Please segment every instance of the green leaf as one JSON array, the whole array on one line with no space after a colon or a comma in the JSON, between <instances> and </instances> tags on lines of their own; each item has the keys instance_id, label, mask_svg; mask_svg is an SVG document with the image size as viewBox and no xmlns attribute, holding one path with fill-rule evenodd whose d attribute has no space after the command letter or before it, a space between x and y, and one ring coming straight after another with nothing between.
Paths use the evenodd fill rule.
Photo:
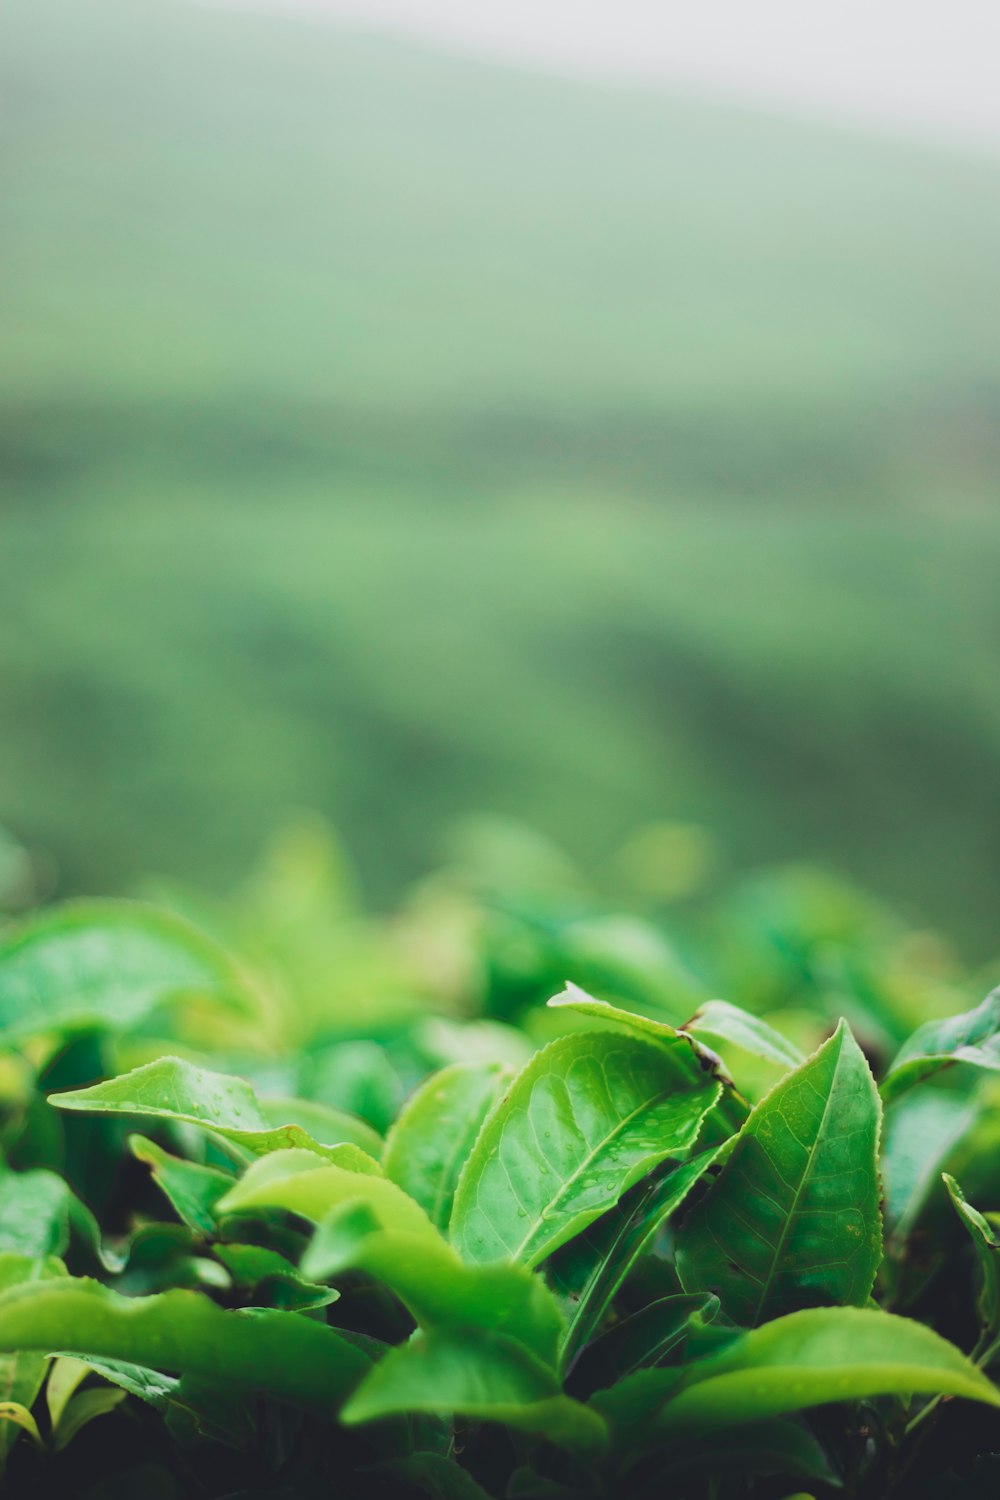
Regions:
<instances>
[{"instance_id":1,"label":"green leaf","mask_svg":"<svg viewBox=\"0 0 1000 1500\"><path fill-rule=\"evenodd\" d=\"M573 1394L583 1396L609 1385L641 1368L661 1363L670 1352L680 1350L686 1343L693 1325L713 1322L719 1308L718 1299L707 1294L680 1294L662 1298L649 1304L614 1325L587 1346L574 1368L570 1384Z\"/></svg>"},{"instance_id":2,"label":"green leaf","mask_svg":"<svg viewBox=\"0 0 1000 1500\"><path fill-rule=\"evenodd\" d=\"M929 1086L890 1105L887 1109L881 1162L885 1199L885 1215L890 1247L897 1247L907 1239L932 1189L938 1185L942 1165L975 1122L978 1112L976 1103L959 1094Z\"/></svg>"},{"instance_id":3,"label":"green leaf","mask_svg":"<svg viewBox=\"0 0 1000 1500\"><path fill-rule=\"evenodd\" d=\"M337 1291L309 1280L285 1257L275 1250L263 1246L240 1244L219 1244L214 1247L214 1254L230 1274L234 1285L243 1291L254 1293L258 1302L265 1305L295 1311L301 1311L327 1306L339 1298Z\"/></svg>"},{"instance_id":4,"label":"green leaf","mask_svg":"<svg viewBox=\"0 0 1000 1500\"><path fill-rule=\"evenodd\" d=\"M289 1149L304 1148L354 1170L378 1173L381 1169L367 1153L353 1143L321 1144L298 1125L289 1124L273 1127L251 1086L245 1080L205 1069L175 1057L166 1057L94 1086L49 1096L49 1103L60 1109L89 1113L145 1116L202 1126L256 1156Z\"/></svg>"},{"instance_id":5,"label":"green leaf","mask_svg":"<svg viewBox=\"0 0 1000 1500\"><path fill-rule=\"evenodd\" d=\"M272 1310L224 1311L198 1292L171 1291L145 1298L125 1298L89 1280L66 1279L14 1287L0 1294L0 1352L64 1352L80 1357L127 1362L167 1374L186 1376L287 1401L329 1415L371 1366L368 1356L333 1328L294 1313Z\"/></svg>"},{"instance_id":6,"label":"green leaf","mask_svg":"<svg viewBox=\"0 0 1000 1500\"><path fill-rule=\"evenodd\" d=\"M232 1186L232 1177L223 1172L173 1156L152 1141L139 1135L130 1135L128 1143L134 1157L151 1167L153 1177L184 1224L203 1236L213 1236L216 1226L216 1204Z\"/></svg>"},{"instance_id":7,"label":"green leaf","mask_svg":"<svg viewBox=\"0 0 1000 1500\"><path fill-rule=\"evenodd\" d=\"M746 1101L736 1092L719 1056L687 1032L661 1020L626 1010L596 998L575 984L568 983L562 992L547 1001L548 1008L567 1010L601 1022L603 1026L621 1029L644 1040L657 1043L667 1051L677 1069L679 1081L697 1081L702 1074L718 1078L723 1086L719 1098L710 1110L706 1128L711 1127L710 1138L704 1144L715 1144L740 1128L748 1112Z\"/></svg>"},{"instance_id":8,"label":"green leaf","mask_svg":"<svg viewBox=\"0 0 1000 1500\"><path fill-rule=\"evenodd\" d=\"M46 1404L52 1430L57 1429L65 1409L75 1392L91 1371L87 1363L68 1356L58 1356L51 1361L46 1388Z\"/></svg>"},{"instance_id":9,"label":"green leaf","mask_svg":"<svg viewBox=\"0 0 1000 1500\"><path fill-rule=\"evenodd\" d=\"M372 1476L389 1481L394 1487L392 1493L396 1493L396 1485L417 1490L434 1500L493 1500L486 1491L454 1459L432 1452L419 1452L382 1461L367 1470Z\"/></svg>"},{"instance_id":10,"label":"green leaf","mask_svg":"<svg viewBox=\"0 0 1000 1500\"><path fill-rule=\"evenodd\" d=\"M885 1395L941 1394L964 1397L1000 1408L1000 1392L958 1349L921 1324L876 1310L852 1308L818 1308L793 1313L740 1336L721 1351L681 1369L643 1370L594 1397L591 1405L608 1419L620 1445L652 1445L673 1437L686 1438L697 1432L760 1421L828 1403L860 1400Z\"/></svg>"},{"instance_id":11,"label":"green leaf","mask_svg":"<svg viewBox=\"0 0 1000 1500\"><path fill-rule=\"evenodd\" d=\"M548 1364L555 1364L563 1324L558 1305L541 1278L517 1265L466 1266L443 1238L382 1229L370 1205L358 1202L344 1205L321 1223L302 1261L302 1273L321 1280L348 1269L360 1269L389 1288L406 1306L418 1324L427 1331L439 1327L474 1327L515 1339Z\"/></svg>"},{"instance_id":12,"label":"green leaf","mask_svg":"<svg viewBox=\"0 0 1000 1500\"><path fill-rule=\"evenodd\" d=\"M980 1287L978 1299L978 1310L983 1333L988 1339L1000 1332L1000 1238L986 1218L968 1203L959 1185L952 1176L945 1173L943 1179L953 1206L969 1233L975 1249L980 1269Z\"/></svg>"},{"instance_id":13,"label":"green leaf","mask_svg":"<svg viewBox=\"0 0 1000 1500\"><path fill-rule=\"evenodd\" d=\"M36 1258L64 1254L70 1243L72 1229L76 1227L94 1248L99 1244L99 1231L93 1217L60 1176L43 1168L36 1168L17 1173L0 1169L0 1252L10 1251Z\"/></svg>"},{"instance_id":14,"label":"green leaf","mask_svg":"<svg viewBox=\"0 0 1000 1500\"><path fill-rule=\"evenodd\" d=\"M689 1475L735 1476L742 1480L755 1476L777 1475L817 1480L839 1489L842 1483L818 1440L801 1421L779 1417L726 1428L724 1444L716 1434L672 1437L664 1464L671 1477ZM785 1500L813 1500L801 1493L787 1496Z\"/></svg>"},{"instance_id":15,"label":"green leaf","mask_svg":"<svg viewBox=\"0 0 1000 1500\"><path fill-rule=\"evenodd\" d=\"M781 1081L753 1110L718 1178L678 1231L677 1268L684 1289L718 1294L727 1316L749 1327L797 1308L826 1303L863 1305L869 1297L882 1252L877 1161L880 1107L872 1072L843 1020L834 1035L807 1061Z\"/></svg>"},{"instance_id":16,"label":"green leaf","mask_svg":"<svg viewBox=\"0 0 1000 1500\"><path fill-rule=\"evenodd\" d=\"M596 1332L623 1282L649 1246L661 1225L680 1207L695 1184L716 1161L725 1147L715 1147L682 1164L661 1167L625 1195L615 1210L602 1216L581 1234L557 1251L546 1267L546 1276L561 1305L566 1324L561 1351L562 1367L570 1367L579 1352Z\"/></svg>"},{"instance_id":17,"label":"green leaf","mask_svg":"<svg viewBox=\"0 0 1000 1500\"><path fill-rule=\"evenodd\" d=\"M902 1047L892 1062L881 1085L883 1099L888 1103L933 1074L960 1063L995 1072L1000 1070L1000 988L996 988L974 1009L956 1016L930 1021L918 1028Z\"/></svg>"},{"instance_id":18,"label":"green leaf","mask_svg":"<svg viewBox=\"0 0 1000 1500\"><path fill-rule=\"evenodd\" d=\"M8 1450L13 1441L8 1424L13 1424L18 1428L27 1432L38 1448L44 1446L37 1424L30 1410L21 1403L14 1401L0 1401L0 1443L4 1444Z\"/></svg>"},{"instance_id":19,"label":"green leaf","mask_svg":"<svg viewBox=\"0 0 1000 1500\"><path fill-rule=\"evenodd\" d=\"M562 1394L553 1371L510 1338L454 1328L417 1335L407 1343L390 1351L358 1388L342 1410L342 1421L351 1425L403 1412L452 1412L464 1417L500 1422L519 1429L543 1435L561 1446L592 1452L603 1449L607 1437L601 1417Z\"/></svg>"},{"instance_id":20,"label":"green leaf","mask_svg":"<svg viewBox=\"0 0 1000 1500\"><path fill-rule=\"evenodd\" d=\"M298 1126L316 1140L327 1144L346 1143L355 1145L375 1160L379 1160L384 1150L384 1142L377 1132L364 1120L346 1111L318 1101L281 1096L259 1098L259 1108L272 1128L278 1128L288 1125Z\"/></svg>"},{"instance_id":21,"label":"green leaf","mask_svg":"<svg viewBox=\"0 0 1000 1500\"><path fill-rule=\"evenodd\" d=\"M457 1181L485 1119L514 1070L495 1063L457 1063L432 1075L412 1096L387 1136L383 1165L386 1175L425 1208L433 1223L443 1230L448 1228Z\"/></svg>"},{"instance_id":22,"label":"green leaf","mask_svg":"<svg viewBox=\"0 0 1000 1500\"><path fill-rule=\"evenodd\" d=\"M710 1036L714 1039L730 1043L747 1052L789 1068L798 1067L805 1059L801 1050L757 1016L722 999L707 1001L684 1026L684 1033Z\"/></svg>"},{"instance_id":23,"label":"green leaf","mask_svg":"<svg viewBox=\"0 0 1000 1500\"><path fill-rule=\"evenodd\" d=\"M85 1426L96 1418L112 1411L126 1398L126 1392L120 1388L96 1387L79 1392L71 1400L53 1434L53 1445L56 1451L61 1451L67 1447Z\"/></svg>"},{"instance_id":24,"label":"green leaf","mask_svg":"<svg viewBox=\"0 0 1000 1500\"><path fill-rule=\"evenodd\" d=\"M247 1008L247 988L230 959L203 934L177 916L136 902L89 901L62 904L32 917L0 939L0 1030L8 1042L15 1037L92 1028L128 1029L165 1002L196 995Z\"/></svg>"},{"instance_id":25,"label":"green leaf","mask_svg":"<svg viewBox=\"0 0 1000 1500\"><path fill-rule=\"evenodd\" d=\"M279 1208L318 1222L339 1205L356 1201L367 1203L385 1229L412 1234L436 1244L441 1238L422 1207L388 1179L364 1172L353 1171L317 1158L314 1153L303 1150L279 1151L252 1164L241 1179L218 1204L220 1213L234 1213L260 1207Z\"/></svg>"},{"instance_id":26,"label":"green leaf","mask_svg":"<svg viewBox=\"0 0 1000 1500\"><path fill-rule=\"evenodd\" d=\"M8 1405L29 1410L37 1397L46 1375L47 1367L44 1355L17 1348L0 1354L0 1401ZM37 1258L6 1252L0 1254L0 1298L11 1289L24 1285L42 1285L65 1275L65 1269L58 1260ZM2 1474L10 1448L23 1424L9 1411L10 1421L0 1423L0 1474Z\"/></svg>"},{"instance_id":27,"label":"green leaf","mask_svg":"<svg viewBox=\"0 0 1000 1500\"><path fill-rule=\"evenodd\" d=\"M684 1156L695 1142L704 1116L720 1096L720 1083L704 1074L694 1078L677 1053L691 1054L685 1042L675 1042L672 1048L609 1033L588 1033L562 1037L541 1050L517 1077L486 1122L459 1178L450 1234L462 1258L474 1264L512 1258L534 1266L612 1207L629 1187L666 1158Z\"/></svg>"}]
</instances>

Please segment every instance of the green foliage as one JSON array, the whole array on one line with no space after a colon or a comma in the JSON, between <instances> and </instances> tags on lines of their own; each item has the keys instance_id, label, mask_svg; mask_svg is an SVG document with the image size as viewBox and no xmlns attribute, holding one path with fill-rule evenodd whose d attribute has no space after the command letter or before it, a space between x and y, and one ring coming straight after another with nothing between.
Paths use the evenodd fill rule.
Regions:
<instances>
[{"instance_id":1,"label":"green foliage","mask_svg":"<svg viewBox=\"0 0 1000 1500\"><path fill-rule=\"evenodd\" d=\"M823 1303L863 1306L871 1291L882 1253L877 1153L880 1118L878 1095L868 1064L843 1021L833 1037L761 1100L740 1132L719 1177L688 1219L678 1245L678 1273L688 1291L710 1291L720 1297L724 1311L740 1324L750 1327L786 1312Z\"/></svg>"},{"instance_id":2,"label":"green foliage","mask_svg":"<svg viewBox=\"0 0 1000 1500\"><path fill-rule=\"evenodd\" d=\"M175 922L128 905L114 909L122 966L102 906L90 936L78 908L55 908L23 929L44 934L46 1026L22 1025L20 970L0 968L0 1014L10 1018L0 1062L5 1163L0 1174L0 1452L14 1500L52 1482L87 1491L311 1495L334 1484L362 1500L600 1497L753 1500L757 1483L877 1500L920 1478L950 1484L958 1442L970 1465L987 1460L1000 1394L990 1377L1000 1344L998 1233L991 1218L998 1145L993 1071L974 1054L993 1045L983 1007L955 1019L918 1014L913 1042L871 1051L887 1106L850 1024L770 981L768 1015L725 1001L690 1002L655 979L656 1001L602 1000L571 983L548 1006L512 1005L505 986L466 1021L401 1011L394 996L367 1038L330 1007L307 1049L277 971L220 956L218 973L241 973L242 1019L234 1029L228 991L164 1009L186 952L216 952ZM848 997L861 1036L898 1036L903 1002L872 982ZM562 938L549 932L537 982L546 984ZM343 1102L356 1102L389 1126L386 1141ZM87 960L87 1030L81 1030L79 955ZM483 909L470 929L484 945L497 941ZM641 988L635 945L618 978ZM125 972L145 998L132 1007Z\"/></svg>"}]
</instances>

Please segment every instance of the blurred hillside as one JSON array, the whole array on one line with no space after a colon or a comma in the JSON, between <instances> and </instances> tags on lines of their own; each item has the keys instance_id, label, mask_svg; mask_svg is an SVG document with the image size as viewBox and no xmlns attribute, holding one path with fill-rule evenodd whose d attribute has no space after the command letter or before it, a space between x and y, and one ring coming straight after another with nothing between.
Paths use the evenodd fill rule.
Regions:
<instances>
[{"instance_id":1,"label":"blurred hillside","mask_svg":"<svg viewBox=\"0 0 1000 1500\"><path fill-rule=\"evenodd\" d=\"M930 915L978 949L992 946L1000 855L993 804L1000 750L997 472L1000 467L1000 162L738 112L667 95L521 73L317 24L197 8L174 0L7 0L0 18L1 250L0 458L6 483L0 513L0 821L57 856L65 889L117 887L148 867L217 884L232 881L288 806L315 805L338 819L378 896L430 861L447 820L482 806L530 820L591 863L640 820L667 815L708 823L740 863L810 853Z\"/></svg>"}]
</instances>

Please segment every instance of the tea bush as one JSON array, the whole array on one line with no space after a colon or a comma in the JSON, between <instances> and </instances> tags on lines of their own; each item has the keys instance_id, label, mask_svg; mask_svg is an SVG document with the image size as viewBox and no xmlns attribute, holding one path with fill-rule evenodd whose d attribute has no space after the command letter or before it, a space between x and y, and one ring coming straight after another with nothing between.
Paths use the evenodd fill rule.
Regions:
<instances>
[{"instance_id":1,"label":"tea bush","mask_svg":"<svg viewBox=\"0 0 1000 1500\"><path fill-rule=\"evenodd\" d=\"M321 1497L556 1500L572 1497L746 1497L995 1494L1000 1467L1000 1392L989 1375L1000 1354L1000 991L975 1004L944 946L816 871L774 872L706 897L623 916L537 846L493 844L491 857L426 881L402 911L381 920L359 914L333 850L309 828L283 843L227 907L161 890L159 902L70 902L8 920L0 940L2 1171L0 1178L0 1445L8 1494Z\"/></svg>"}]
</instances>

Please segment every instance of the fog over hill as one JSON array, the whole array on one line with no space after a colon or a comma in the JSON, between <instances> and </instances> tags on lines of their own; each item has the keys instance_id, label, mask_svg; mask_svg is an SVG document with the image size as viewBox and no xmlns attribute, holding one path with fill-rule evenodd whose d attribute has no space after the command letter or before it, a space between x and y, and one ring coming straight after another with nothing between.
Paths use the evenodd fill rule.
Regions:
<instances>
[{"instance_id":1,"label":"fog over hill","mask_svg":"<svg viewBox=\"0 0 1000 1500\"><path fill-rule=\"evenodd\" d=\"M319 805L345 825L379 891L416 869L445 820L483 805L530 818L592 861L635 820L667 814L710 822L742 861L812 851L918 904L933 900L982 941L1000 861L983 814L1000 750L995 682L1000 300L1000 165L979 157L698 102L669 90L545 76L347 27L150 0L8 0L0 20L3 153L0 433L5 466L0 820L55 850L68 885L114 884L146 865L226 881L288 804Z\"/></svg>"}]
</instances>

